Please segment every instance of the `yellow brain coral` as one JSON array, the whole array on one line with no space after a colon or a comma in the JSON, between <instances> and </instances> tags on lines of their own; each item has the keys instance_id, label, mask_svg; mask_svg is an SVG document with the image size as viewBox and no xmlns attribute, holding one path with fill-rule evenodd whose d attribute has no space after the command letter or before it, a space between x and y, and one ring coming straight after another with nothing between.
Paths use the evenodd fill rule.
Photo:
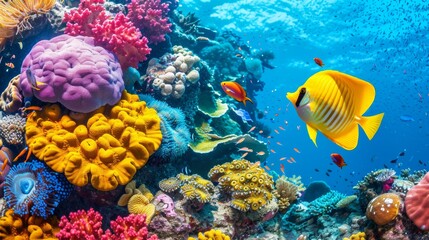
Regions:
<instances>
[{"instance_id":1,"label":"yellow brain coral","mask_svg":"<svg viewBox=\"0 0 429 240\"><path fill-rule=\"evenodd\" d=\"M160 119L154 109L147 108L145 102L139 100L137 95L132 95L124 92L120 101L115 106L106 106L87 114L72 114L55 104L45 106L43 110L28 117L26 127L26 138L27 144L36 157L42 160L56 172L64 173L68 180L74 185L83 186L89 183L98 190L107 191L115 189L118 185L125 185L130 181L138 169L145 165L150 155L156 151L161 144L162 136L160 128Z\"/></svg>"},{"instance_id":2,"label":"yellow brain coral","mask_svg":"<svg viewBox=\"0 0 429 240\"><path fill-rule=\"evenodd\" d=\"M231 238L225 234L224 234L219 230L215 230L214 229L204 232L204 234L200 232L198 234L198 240L230 240ZM191 237L189 237L188 240L196 240L195 238Z\"/></svg>"},{"instance_id":3,"label":"yellow brain coral","mask_svg":"<svg viewBox=\"0 0 429 240\"><path fill-rule=\"evenodd\" d=\"M209 177L214 181L218 181L221 188L225 191L230 192L233 199L231 202L231 206L239 210L244 211L252 210L257 211L267 204L273 197L272 191L274 190L272 177L265 172L258 164L255 164L243 159L239 160L235 160L230 163L227 163L213 167L209 172Z\"/></svg>"},{"instance_id":4,"label":"yellow brain coral","mask_svg":"<svg viewBox=\"0 0 429 240\"><path fill-rule=\"evenodd\" d=\"M22 218L19 216L14 214L13 209L6 210L5 216L0 218L0 238L5 240L28 239L56 239L55 234L59 232L58 224L58 220L55 218L51 218L44 220L40 217L33 216Z\"/></svg>"},{"instance_id":5,"label":"yellow brain coral","mask_svg":"<svg viewBox=\"0 0 429 240\"><path fill-rule=\"evenodd\" d=\"M343 240L363 240L367 239L365 238L366 236L364 232L360 232L355 234L354 234L349 237L351 238L343 238Z\"/></svg>"}]
</instances>

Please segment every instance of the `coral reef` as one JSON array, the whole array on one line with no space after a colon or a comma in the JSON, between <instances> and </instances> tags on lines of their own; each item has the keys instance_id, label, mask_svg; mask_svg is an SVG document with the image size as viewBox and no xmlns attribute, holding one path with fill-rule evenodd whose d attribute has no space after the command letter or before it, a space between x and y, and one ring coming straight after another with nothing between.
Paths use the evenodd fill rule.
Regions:
<instances>
[{"instance_id":1,"label":"coral reef","mask_svg":"<svg viewBox=\"0 0 429 240\"><path fill-rule=\"evenodd\" d=\"M53 170L64 174L71 183L77 186L84 186L90 182L97 190L106 191L115 189L119 184L124 185L128 183L139 169L145 165L150 155L156 151L161 143L162 135L160 129L160 120L155 110L146 107L145 102L139 101L138 96L124 92L120 101L112 107L103 107L92 114L73 114L63 110L56 104L46 106L40 111L28 117L26 127L26 137L29 148L39 159L45 161Z\"/></svg>"},{"instance_id":2,"label":"coral reef","mask_svg":"<svg viewBox=\"0 0 429 240\"><path fill-rule=\"evenodd\" d=\"M12 145L16 145L20 146L20 145L24 144L25 140L24 136L25 134L25 130L26 118L25 118L18 114L10 115L3 115L0 111L0 136L4 143L7 143Z\"/></svg>"},{"instance_id":3,"label":"coral reef","mask_svg":"<svg viewBox=\"0 0 429 240\"><path fill-rule=\"evenodd\" d=\"M0 100L0 110L7 113L12 113L16 112L22 107L23 103L23 98L20 92L19 82L20 76L21 75L17 75L17 76L11 79L8 85L5 90L1 93Z\"/></svg>"},{"instance_id":4,"label":"coral reef","mask_svg":"<svg viewBox=\"0 0 429 240\"><path fill-rule=\"evenodd\" d=\"M229 163L214 166L209 172L208 174L212 181L218 182L221 189L232 196L231 206L241 211L247 212L248 210L257 211L267 204L272 200L273 196L272 192L274 189L272 177L265 172L258 164L254 164L244 159L242 160L235 160Z\"/></svg>"},{"instance_id":5,"label":"coral reef","mask_svg":"<svg viewBox=\"0 0 429 240\"><path fill-rule=\"evenodd\" d=\"M150 44L156 44L165 41L164 34L171 32L171 25L168 21L167 15L169 11L169 3L163 3L159 0L132 0L127 6L128 12L127 16L142 33L148 40Z\"/></svg>"},{"instance_id":6,"label":"coral reef","mask_svg":"<svg viewBox=\"0 0 429 240\"><path fill-rule=\"evenodd\" d=\"M145 101L148 107L153 108L156 110L161 120L161 129L163 136L160 148L154 153L154 157L159 157L159 161L163 160L164 161L175 160L182 156L187 150L190 142L190 131L186 124L185 119L183 112L179 109L171 107L166 103L161 101L156 100L149 95L143 95L139 95L140 100Z\"/></svg>"},{"instance_id":7,"label":"coral reef","mask_svg":"<svg viewBox=\"0 0 429 240\"><path fill-rule=\"evenodd\" d=\"M159 187L163 192L167 192L167 193L175 191L179 189L181 185L181 181L176 177L172 177L170 178L161 180L159 183Z\"/></svg>"},{"instance_id":8,"label":"coral reef","mask_svg":"<svg viewBox=\"0 0 429 240\"><path fill-rule=\"evenodd\" d=\"M402 209L403 206L401 198L397 194L389 193L384 193L371 200L368 205L366 212L366 216L370 219L374 221L378 225L384 225L390 222L395 219L398 214Z\"/></svg>"},{"instance_id":9,"label":"coral reef","mask_svg":"<svg viewBox=\"0 0 429 240\"><path fill-rule=\"evenodd\" d=\"M23 61L20 78L20 86L25 97L29 97L34 96L44 102L54 103L58 102L64 105L68 109L77 112L87 113L107 104L114 105L120 100L124 85L122 78L122 71L114 56L103 48L94 46L94 38L80 36L74 37L66 35L62 35L48 40L43 40L37 43Z\"/></svg>"},{"instance_id":10,"label":"coral reef","mask_svg":"<svg viewBox=\"0 0 429 240\"><path fill-rule=\"evenodd\" d=\"M193 204L198 206L208 202L211 200L215 186L209 181L196 174L191 175L179 174L176 176L181 182L180 192L185 199Z\"/></svg>"},{"instance_id":11,"label":"coral reef","mask_svg":"<svg viewBox=\"0 0 429 240\"><path fill-rule=\"evenodd\" d=\"M104 232L101 226L102 217L100 213L90 208L88 211L83 210L79 210L76 212L70 212L69 217L63 216L60 221L59 226L61 230L56 236L60 239L131 239L154 240L158 239L157 235L148 236L148 232L146 222L145 215L138 215L132 214L124 218L119 216L116 220L110 222L110 228Z\"/></svg>"},{"instance_id":12,"label":"coral reef","mask_svg":"<svg viewBox=\"0 0 429 240\"><path fill-rule=\"evenodd\" d=\"M365 238L366 236L364 232L360 232L352 235L348 238L343 238L343 240L363 240L367 239Z\"/></svg>"},{"instance_id":13,"label":"coral reef","mask_svg":"<svg viewBox=\"0 0 429 240\"><path fill-rule=\"evenodd\" d=\"M74 36L80 35L94 37L94 41L97 45L101 46L115 54L119 60L123 69L130 67L130 66L136 68L139 62L146 60L146 55L150 53L151 49L147 45L148 41L146 37L143 37L139 29L135 27L128 17L121 13L119 13L112 18L103 6L104 0L81 0L78 10L72 10L64 15L64 21L68 22L64 33Z\"/></svg>"},{"instance_id":14,"label":"coral reef","mask_svg":"<svg viewBox=\"0 0 429 240\"><path fill-rule=\"evenodd\" d=\"M198 235L198 240L209 240L213 239L220 240L230 240L231 238L219 230L212 229L203 233L199 232ZM190 237L189 236L188 240L197 240L196 238Z\"/></svg>"},{"instance_id":15,"label":"coral reef","mask_svg":"<svg viewBox=\"0 0 429 240\"><path fill-rule=\"evenodd\" d=\"M292 183L286 180L285 176L283 176L276 180L275 185L275 189L273 193L275 197L276 197L278 201L279 211L284 212L289 206L292 203L297 199L298 189L298 187Z\"/></svg>"},{"instance_id":16,"label":"coral reef","mask_svg":"<svg viewBox=\"0 0 429 240\"><path fill-rule=\"evenodd\" d=\"M64 177L64 176L49 169L42 163L37 161L21 163L12 167L8 175L6 176L4 189L6 202L8 207L13 209L15 213L21 216L29 214L35 216L39 216L45 219L53 214L60 202L66 199L72 190L71 186Z\"/></svg>"},{"instance_id":17,"label":"coral reef","mask_svg":"<svg viewBox=\"0 0 429 240\"><path fill-rule=\"evenodd\" d=\"M427 231L429 228L429 216L427 213L429 209L428 199L429 183L429 173L427 173L419 183L408 191L405 200L405 204L406 212L409 217L413 222L419 229Z\"/></svg>"}]
</instances>

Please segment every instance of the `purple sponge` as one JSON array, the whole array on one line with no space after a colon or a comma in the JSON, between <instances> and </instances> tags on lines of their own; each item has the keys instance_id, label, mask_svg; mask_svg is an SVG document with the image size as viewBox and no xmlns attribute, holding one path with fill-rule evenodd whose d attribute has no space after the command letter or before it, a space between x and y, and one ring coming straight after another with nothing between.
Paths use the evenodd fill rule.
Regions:
<instances>
[{"instance_id":1,"label":"purple sponge","mask_svg":"<svg viewBox=\"0 0 429 240\"><path fill-rule=\"evenodd\" d=\"M37 43L23 61L20 78L20 85L24 96L29 97L34 96L42 101L51 103L58 102L62 104L70 110L78 112L87 113L107 104L112 105L116 104L120 100L124 85L121 67L114 55L103 48L95 45L92 37L62 35L48 40L43 40Z\"/></svg>"}]
</instances>

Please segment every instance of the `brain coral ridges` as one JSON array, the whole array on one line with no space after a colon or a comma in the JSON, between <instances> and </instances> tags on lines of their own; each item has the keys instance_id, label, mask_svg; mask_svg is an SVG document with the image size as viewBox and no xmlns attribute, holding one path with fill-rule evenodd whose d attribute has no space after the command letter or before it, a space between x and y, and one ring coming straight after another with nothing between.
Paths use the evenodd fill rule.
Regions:
<instances>
[{"instance_id":1,"label":"brain coral ridges","mask_svg":"<svg viewBox=\"0 0 429 240\"><path fill-rule=\"evenodd\" d=\"M273 197L274 183L272 177L265 172L258 164L242 159L240 160L235 160L229 163L225 163L221 165L217 165L210 170L208 176L214 181L218 181L222 190L231 194L232 198L231 206L241 211L245 211L251 210L255 211L259 210L270 202Z\"/></svg>"},{"instance_id":2,"label":"brain coral ridges","mask_svg":"<svg viewBox=\"0 0 429 240\"><path fill-rule=\"evenodd\" d=\"M173 108L163 101L159 101L149 95L144 95L139 95L140 100L145 101L148 107L153 108L157 111L159 116L161 120L161 129L163 136L160 148L156 152L154 155L162 159L177 159L184 154L187 150L191 139L189 129L186 124L185 116L181 110L177 108Z\"/></svg>"},{"instance_id":3,"label":"brain coral ridges","mask_svg":"<svg viewBox=\"0 0 429 240\"><path fill-rule=\"evenodd\" d=\"M63 175L52 171L42 163L37 161L21 163L12 167L5 181L6 183L4 188L7 207L12 208L16 214L21 215L29 214L42 217L45 219L54 213L55 209L62 200L66 199L71 192L72 188Z\"/></svg>"},{"instance_id":4,"label":"brain coral ridges","mask_svg":"<svg viewBox=\"0 0 429 240\"><path fill-rule=\"evenodd\" d=\"M63 173L70 182L77 186L84 186L90 182L94 188L103 191L109 191L114 189L119 185L126 185L132 178L138 169L142 168L148 160L149 156L159 148L162 138L160 127L160 119L157 114L156 110L146 107L145 101L140 101L137 95L128 94L124 91L121 100L113 106L104 106L89 114L69 112L63 109L57 104L47 105L41 110L28 117L26 127L26 140L29 148L36 157L43 161L56 172Z\"/></svg>"}]
</instances>

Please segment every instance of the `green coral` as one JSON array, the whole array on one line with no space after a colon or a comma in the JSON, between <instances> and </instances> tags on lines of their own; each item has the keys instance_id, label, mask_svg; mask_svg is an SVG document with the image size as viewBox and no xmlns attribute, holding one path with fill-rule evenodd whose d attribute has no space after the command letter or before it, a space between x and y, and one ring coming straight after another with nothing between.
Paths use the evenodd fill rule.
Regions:
<instances>
[{"instance_id":1,"label":"green coral","mask_svg":"<svg viewBox=\"0 0 429 240\"><path fill-rule=\"evenodd\" d=\"M274 189L272 176L268 175L263 168L261 168L258 164L242 159L214 166L208 174L211 179L218 182L221 189L232 196L231 206L241 211L246 212L250 210L256 211L261 209L264 206L268 204L273 197L272 193Z\"/></svg>"},{"instance_id":2,"label":"green coral","mask_svg":"<svg viewBox=\"0 0 429 240\"><path fill-rule=\"evenodd\" d=\"M347 196L334 190L331 190L331 191L314 200L309 204L308 209L310 213L314 216L317 216L329 213L334 209L336 208L336 204Z\"/></svg>"}]
</instances>

